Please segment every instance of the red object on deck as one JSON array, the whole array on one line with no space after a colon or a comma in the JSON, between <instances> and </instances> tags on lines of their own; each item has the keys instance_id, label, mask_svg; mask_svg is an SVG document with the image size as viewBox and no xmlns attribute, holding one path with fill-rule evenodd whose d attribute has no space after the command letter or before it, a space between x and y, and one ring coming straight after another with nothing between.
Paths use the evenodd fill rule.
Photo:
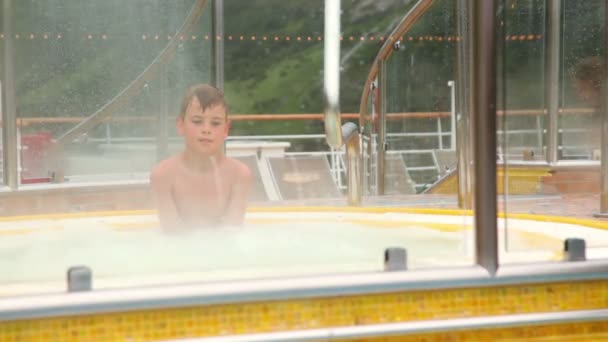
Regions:
<instances>
[{"instance_id":1,"label":"red object on deck","mask_svg":"<svg viewBox=\"0 0 608 342\"><path fill-rule=\"evenodd\" d=\"M43 183L50 182L49 167L50 157L50 153L53 142L52 141L52 134L49 132L39 132L39 133L24 135L21 138L21 184Z\"/></svg>"}]
</instances>

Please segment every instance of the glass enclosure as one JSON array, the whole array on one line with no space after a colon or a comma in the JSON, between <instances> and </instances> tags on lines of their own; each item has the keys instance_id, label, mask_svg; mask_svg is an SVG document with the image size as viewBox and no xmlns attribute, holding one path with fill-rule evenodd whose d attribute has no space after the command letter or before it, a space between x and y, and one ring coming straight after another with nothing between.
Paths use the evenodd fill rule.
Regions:
<instances>
[{"instance_id":1,"label":"glass enclosure","mask_svg":"<svg viewBox=\"0 0 608 342\"><path fill-rule=\"evenodd\" d=\"M532 253L561 250L564 239L577 234L570 230L568 218L593 219L600 211L600 134L601 120L598 112L601 105L600 85L603 81L604 47L604 1L565 1L548 4L541 1L511 1L505 3L504 11L498 15L504 23L498 45L498 108L508 115L498 115L498 188L503 190L499 200L501 210L511 216L502 222L506 227L504 241L507 250L525 250ZM554 222L559 233L554 237L532 246L522 247L512 232L522 227L521 215L534 214ZM592 248L606 245L604 239L586 239L587 246ZM592 67L593 72L584 74L580 70ZM590 74L594 75L594 80L586 81ZM533 230L524 228L530 234L534 234ZM500 173L501 165L505 171Z\"/></svg>"},{"instance_id":2,"label":"glass enclosure","mask_svg":"<svg viewBox=\"0 0 608 342\"><path fill-rule=\"evenodd\" d=\"M593 151L598 150L600 145L597 135L592 128L598 124L596 111L599 107L598 99L586 85L584 80L580 81L577 75L584 76L579 69L586 65L593 67L598 67L599 60L604 53L604 11L605 1L590 1L582 3L574 1L564 1L563 6L563 31L561 59L562 59L562 68L560 81L561 105L563 109L560 122L562 151L562 159L598 159L599 155ZM595 75L599 78L601 73L601 69L595 69ZM588 80L593 83L599 80Z\"/></svg>"},{"instance_id":3,"label":"glass enclosure","mask_svg":"<svg viewBox=\"0 0 608 342\"><path fill-rule=\"evenodd\" d=\"M58 1L44 2L14 2L14 12L17 19L14 23L14 63L17 115L21 149L21 184L40 183L59 176L57 181L74 182L86 182L133 179L146 179L151 166L166 152L156 148L157 138L166 134L168 119L173 123L183 89L194 82L210 82L212 78L211 12L193 7L194 1L157 2L153 1L106 2ZM192 26L187 32L180 33L191 11L195 11ZM100 123L89 129L78 129L87 120L96 120Z\"/></svg>"},{"instance_id":4,"label":"glass enclosure","mask_svg":"<svg viewBox=\"0 0 608 342\"><path fill-rule=\"evenodd\" d=\"M48 1L0 0L3 9L0 17L2 141L0 208L0 253L6 272L0 278L0 296L63 290L66 269L79 264L92 268L97 288L167 284L236 279L377 272L386 270L389 248L404 248L408 270L478 265L476 216L474 190L495 185L476 182L475 168L483 162L472 151L479 138L471 83L478 72L473 61L472 26L463 0L342 1L340 43L340 122L355 122L359 128L361 207L348 208L350 159L344 147L329 147L324 124L324 2L208 0ZM560 260L567 237L586 240L589 258L606 258L608 241L602 207L601 136L604 68L605 6L603 0L579 1L501 0L496 15L496 130L487 133L495 137L498 253L501 264ZM244 226L194 230L183 234L166 234L159 226L149 186L150 170L161 161L182 152L185 141L176 128L182 98L191 84L209 83L224 90L231 127L224 148L225 155L246 165L253 177Z\"/></svg>"},{"instance_id":5,"label":"glass enclosure","mask_svg":"<svg viewBox=\"0 0 608 342\"><path fill-rule=\"evenodd\" d=\"M547 197L540 188L539 180L547 172L544 166L533 166L548 160L549 153L549 139L546 98L547 86L545 82L547 75L547 59L551 53L546 48L548 37L545 25L548 18L548 9L543 1L512 1L504 4L497 16L501 23L497 44L497 107L499 111L497 118L497 179L499 210L506 213L526 212L531 201L541 201ZM545 245L522 244L522 238L513 233L523 225L516 220L510 217L499 220L499 226L504 227L498 241L503 241L505 250L524 252L538 249L545 250L549 248ZM560 250L561 240L559 245L550 246L552 250Z\"/></svg>"},{"instance_id":6,"label":"glass enclosure","mask_svg":"<svg viewBox=\"0 0 608 342\"><path fill-rule=\"evenodd\" d=\"M416 23L406 35L397 37L393 47L396 51L387 62L386 69L386 107L387 115L386 131L388 147L387 160L388 165L398 156L404 162L408 172L398 172L408 174L411 178L410 185L398 184L398 178L390 179L389 170L386 175L386 194L397 193L421 193L449 170L454 168L456 144L452 130L452 118L445 113L452 113L453 102L451 82L455 79L456 32L455 5L454 1L436 1L430 9L425 12L425 19ZM443 170L438 170L434 161L445 163Z\"/></svg>"}]
</instances>

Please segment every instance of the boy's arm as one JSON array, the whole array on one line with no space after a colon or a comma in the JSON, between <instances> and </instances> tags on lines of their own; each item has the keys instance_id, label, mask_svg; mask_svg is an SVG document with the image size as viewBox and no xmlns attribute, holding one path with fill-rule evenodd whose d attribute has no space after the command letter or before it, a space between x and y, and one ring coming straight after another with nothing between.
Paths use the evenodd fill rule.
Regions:
<instances>
[{"instance_id":1,"label":"boy's arm","mask_svg":"<svg viewBox=\"0 0 608 342\"><path fill-rule=\"evenodd\" d=\"M223 223L230 226L235 226L242 225L243 223L252 181L252 176L251 172L247 166L241 163L237 164L236 180L234 185L231 190L230 199L227 210L224 216Z\"/></svg>"},{"instance_id":2,"label":"boy's arm","mask_svg":"<svg viewBox=\"0 0 608 342\"><path fill-rule=\"evenodd\" d=\"M166 174L162 168L157 167L151 172L150 181L154 202L156 207L160 225L163 230L173 230L182 227L182 223L177 211L173 196L170 175Z\"/></svg>"}]
</instances>

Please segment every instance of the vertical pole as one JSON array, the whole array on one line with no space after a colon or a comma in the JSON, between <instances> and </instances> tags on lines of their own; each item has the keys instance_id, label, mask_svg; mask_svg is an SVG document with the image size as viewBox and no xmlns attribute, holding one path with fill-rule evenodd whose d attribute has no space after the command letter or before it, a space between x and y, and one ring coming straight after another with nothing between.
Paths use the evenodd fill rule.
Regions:
<instances>
[{"instance_id":1,"label":"vertical pole","mask_svg":"<svg viewBox=\"0 0 608 342\"><path fill-rule=\"evenodd\" d=\"M472 127L471 113L473 100L472 82L472 54L473 56L472 43L473 39L472 32L472 12L470 0L459 0L457 4L458 32L459 36L457 42L457 69L458 73L456 90L459 94L456 97L456 104L458 112L456 114L456 142L457 164L458 188L458 203L460 208L465 209L472 209L473 178L472 159L473 152Z\"/></svg>"},{"instance_id":2,"label":"vertical pole","mask_svg":"<svg viewBox=\"0 0 608 342\"><path fill-rule=\"evenodd\" d=\"M450 89L450 109L451 107L450 114L450 149L455 151L456 147L456 107L455 82L451 79L447 84Z\"/></svg>"},{"instance_id":3,"label":"vertical pole","mask_svg":"<svg viewBox=\"0 0 608 342\"><path fill-rule=\"evenodd\" d=\"M441 118L439 115L436 120L437 124L437 128L438 144L438 149L442 150L443 149L442 128L441 122Z\"/></svg>"},{"instance_id":4,"label":"vertical pole","mask_svg":"<svg viewBox=\"0 0 608 342\"><path fill-rule=\"evenodd\" d=\"M608 79L608 3L604 2L604 52L603 61L604 67L602 68L603 72L603 81L601 105L600 113L601 117L601 143L600 190L600 212L593 215L597 217L608 217L608 146L606 146L608 143Z\"/></svg>"},{"instance_id":5,"label":"vertical pole","mask_svg":"<svg viewBox=\"0 0 608 342\"><path fill-rule=\"evenodd\" d=\"M345 140L345 144L347 164L347 184L348 206L361 206L362 188L362 182L360 170L361 170L360 145L360 136L358 127L354 123L350 122L344 124L342 127L342 134Z\"/></svg>"},{"instance_id":6,"label":"vertical pole","mask_svg":"<svg viewBox=\"0 0 608 342\"><path fill-rule=\"evenodd\" d=\"M19 181L18 168L18 140L16 117L15 83L14 68L14 54L13 11L12 0L4 0L3 5L3 24L4 37L4 86L4 92L3 97L4 107L2 119L3 156L4 177L5 184L9 186L12 190L17 190Z\"/></svg>"},{"instance_id":7,"label":"vertical pole","mask_svg":"<svg viewBox=\"0 0 608 342\"><path fill-rule=\"evenodd\" d=\"M341 0L325 0L324 15L324 40L323 55L324 61L324 109L325 113L324 118L324 124L327 144L337 149L342 147L343 141L341 133L340 102L340 51L341 21Z\"/></svg>"},{"instance_id":8,"label":"vertical pole","mask_svg":"<svg viewBox=\"0 0 608 342\"><path fill-rule=\"evenodd\" d=\"M370 91L369 95L371 106L369 110L371 114L365 124L366 130L363 136L367 136L367 142L365 148L366 159L364 164L365 170L363 174L363 180L365 183L365 188L368 195L372 195L377 194L377 156L375 142L377 135L375 123L377 114L377 82L377 77L370 85ZM376 189L374 193L373 189Z\"/></svg>"},{"instance_id":9,"label":"vertical pole","mask_svg":"<svg viewBox=\"0 0 608 342\"><path fill-rule=\"evenodd\" d=\"M212 45L213 51L213 84L219 89L223 91L224 87L224 18L223 20L224 12L224 0L213 0L212 5L212 31L213 41Z\"/></svg>"},{"instance_id":10,"label":"vertical pole","mask_svg":"<svg viewBox=\"0 0 608 342\"><path fill-rule=\"evenodd\" d=\"M555 164L559 159L559 141L558 137L559 101L560 43L561 5L561 0L546 0L546 29L545 68L545 105L547 109L548 124L547 129L547 146L546 159L549 164Z\"/></svg>"},{"instance_id":11,"label":"vertical pole","mask_svg":"<svg viewBox=\"0 0 608 342\"><path fill-rule=\"evenodd\" d=\"M387 146L386 137L386 68L386 61L380 59L378 69L378 107L379 109L377 123L377 182L376 180L377 188L377 195L385 195L385 167Z\"/></svg>"},{"instance_id":12,"label":"vertical pole","mask_svg":"<svg viewBox=\"0 0 608 342\"><path fill-rule=\"evenodd\" d=\"M541 152L543 149L543 129L544 131L541 121L541 117L537 114L535 121L537 134L536 133L537 147Z\"/></svg>"},{"instance_id":13,"label":"vertical pole","mask_svg":"<svg viewBox=\"0 0 608 342\"><path fill-rule=\"evenodd\" d=\"M212 19L212 28L211 26L212 34L212 68L211 73L212 83L219 90L224 91L224 18L223 20L224 12L224 5L223 0L212 0L212 11L211 15ZM227 154L227 145L228 139L224 140L223 153Z\"/></svg>"},{"instance_id":14,"label":"vertical pole","mask_svg":"<svg viewBox=\"0 0 608 342\"><path fill-rule=\"evenodd\" d=\"M496 167L496 43L496 13L497 7L496 0L489 0L483 1L471 0L473 12L473 64L476 68L471 68L473 79L473 106L472 110L474 149L474 173L475 177L474 200L476 258L477 264L487 269L490 274L495 274L498 268L497 239L497 190Z\"/></svg>"}]
</instances>

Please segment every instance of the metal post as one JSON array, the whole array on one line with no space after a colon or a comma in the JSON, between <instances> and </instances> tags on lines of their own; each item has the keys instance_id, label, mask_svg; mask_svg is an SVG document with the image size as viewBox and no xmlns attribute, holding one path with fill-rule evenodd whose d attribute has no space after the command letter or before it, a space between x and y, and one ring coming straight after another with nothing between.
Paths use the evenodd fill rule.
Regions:
<instances>
[{"instance_id":1,"label":"metal post","mask_svg":"<svg viewBox=\"0 0 608 342\"><path fill-rule=\"evenodd\" d=\"M371 134L369 129L367 125L362 127L361 138L361 146L360 144L361 152L361 164L362 186L362 192L369 196L371 193L370 189L371 165L371 151L370 147L371 143Z\"/></svg>"},{"instance_id":2,"label":"metal post","mask_svg":"<svg viewBox=\"0 0 608 342\"><path fill-rule=\"evenodd\" d=\"M362 188L361 166L360 145L360 137L357 125L349 121L342 126L342 133L346 146L347 168L347 174L348 206L361 206Z\"/></svg>"},{"instance_id":3,"label":"metal post","mask_svg":"<svg viewBox=\"0 0 608 342\"><path fill-rule=\"evenodd\" d=\"M212 3L213 8L212 15L213 21L212 26L213 38L213 67L214 65L213 83L218 89L223 90L224 88L224 19L223 21L224 11L223 0L214 0Z\"/></svg>"},{"instance_id":4,"label":"metal post","mask_svg":"<svg viewBox=\"0 0 608 342\"><path fill-rule=\"evenodd\" d=\"M601 117L601 136L600 183L600 208L599 213L594 214L595 217L608 217L608 133L608 49L608 4L605 4L604 29L604 43L603 78L603 86L601 92L602 95L600 113Z\"/></svg>"},{"instance_id":5,"label":"metal post","mask_svg":"<svg viewBox=\"0 0 608 342\"><path fill-rule=\"evenodd\" d=\"M397 247L392 247L385 249L384 258L384 271L403 271L407 270L407 251L405 248Z\"/></svg>"},{"instance_id":6,"label":"metal post","mask_svg":"<svg viewBox=\"0 0 608 342\"><path fill-rule=\"evenodd\" d=\"M473 179L472 158L472 150L473 146L472 133L471 109L473 101L472 94L472 76L471 72L472 64L472 26L471 22L472 16L469 0L458 0L458 30L459 38L457 48L457 63L458 73L456 90L459 94L456 97L456 104L458 112L456 115L456 142L457 164L458 188L458 203L460 208L465 209L472 209L472 192Z\"/></svg>"},{"instance_id":7,"label":"metal post","mask_svg":"<svg viewBox=\"0 0 608 342\"><path fill-rule=\"evenodd\" d=\"M324 17L324 103L325 110L324 123L327 143L336 149L341 147L343 143L342 139L340 111L339 105L340 85L340 44L341 4L340 0L325 0Z\"/></svg>"},{"instance_id":8,"label":"metal post","mask_svg":"<svg viewBox=\"0 0 608 342\"><path fill-rule=\"evenodd\" d=\"M341 170L340 159L339 154L341 150L330 147L331 172L334 179L340 188L342 185Z\"/></svg>"},{"instance_id":9,"label":"metal post","mask_svg":"<svg viewBox=\"0 0 608 342\"><path fill-rule=\"evenodd\" d=\"M548 124L547 127L547 146L546 159L549 164L555 164L559 159L559 141L558 137L559 107L559 93L560 53L560 47L561 7L561 0L546 0L546 28L545 67L545 105L547 109Z\"/></svg>"},{"instance_id":10,"label":"metal post","mask_svg":"<svg viewBox=\"0 0 608 342\"><path fill-rule=\"evenodd\" d=\"M363 180L367 195L371 195L376 194L372 191L376 186L377 177L375 171L377 168L377 154L373 152L376 150L374 143L377 132L374 124L377 113L376 107L377 95L376 88L377 90L377 79L370 84L370 91L368 95L371 99L370 114L366 119L362 126L364 129L362 133L362 137L367 138L367 142L364 145L364 152L366 159L364 159L364 165Z\"/></svg>"},{"instance_id":11,"label":"metal post","mask_svg":"<svg viewBox=\"0 0 608 342\"><path fill-rule=\"evenodd\" d=\"M386 75L386 61L380 59L378 69L378 98L377 98L379 110L377 114L377 162L376 175L377 195L385 195L385 165L386 153L388 145L386 141Z\"/></svg>"},{"instance_id":12,"label":"metal post","mask_svg":"<svg viewBox=\"0 0 608 342\"><path fill-rule=\"evenodd\" d=\"M450 114L450 149L455 151L456 147L456 107L455 82L451 79L447 84L450 89L450 109L451 107Z\"/></svg>"},{"instance_id":13,"label":"metal post","mask_svg":"<svg viewBox=\"0 0 608 342\"><path fill-rule=\"evenodd\" d=\"M438 145L438 149L441 150L443 150L443 145L442 132L441 118L439 115L436 120L437 124Z\"/></svg>"},{"instance_id":14,"label":"metal post","mask_svg":"<svg viewBox=\"0 0 608 342\"><path fill-rule=\"evenodd\" d=\"M471 68L473 79L473 105L472 110L474 149L474 179L474 202L476 258L477 264L487 269L490 274L495 274L498 268L497 239L497 217L496 142L496 42L496 0L489 0L483 1L471 0L471 7L473 11L473 64L476 68Z\"/></svg>"},{"instance_id":15,"label":"metal post","mask_svg":"<svg viewBox=\"0 0 608 342\"><path fill-rule=\"evenodd\" d=\"M67 274L67 284L68 292L73 292L92 291L92 271L89 267L85 266L73 266L68 269Z\"/></svg>"},{"instance_id":16,"label":"metal post","mask_svg":"<svg viewBox=\"0 0 608 342\"><path fill-rule=\"evenodd\" d=\"M3 151L4 182L13 190L17 190L19 184L18 175L18 140L16 117L15 83L14 70L14 48L13 17L12 0L4 0L3 7L4 54L4 92L3 96L4 104L4 109L2 112L2 126L3 132L2 136L3 142Z\"/></svg>"},{"instance_id":17,"label":"metal post","mask_svg":"<svg viewBox=\"0 0 608 342\"><path fill-rule=\"evenodd\" d=\"M537 132L536 137L537 143L537 147L541 152L543 149L543 129L541 121L541 117L538 115L537 114L535 121L536 125L536 130Z\"/></svg>"}]
</instances>

